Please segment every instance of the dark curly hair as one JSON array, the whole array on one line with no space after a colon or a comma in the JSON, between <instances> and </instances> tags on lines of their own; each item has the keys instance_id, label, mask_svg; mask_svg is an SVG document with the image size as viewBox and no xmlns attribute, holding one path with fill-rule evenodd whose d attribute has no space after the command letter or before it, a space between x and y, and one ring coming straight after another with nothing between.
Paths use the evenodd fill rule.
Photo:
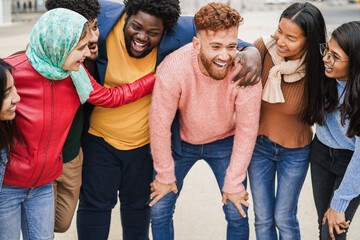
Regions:
<instances>
[{"instance_id":1,"label":"dark curly hair","mask_svg":"<svg viewBox=\"0 0 360 240\"><path fill-rule=\"evenodd\" d=\"M97 17L100 13L100 5L98 1L99 0L46 0L45 2L45 6L47 10L50 10L56 8L65 8L76 12L80 14L89 20L93 20L97 18Z\"/></svg>"},{"instance_id":2,"label":"dark curly hair","mask_svg":"<svg viewBox=\"0 0 360 240\"><path fill-rule=\"evenodd\" d=\"M200 30L208 30L217 31L223 29L227 29L235 26L236 28L244 20L237 11L226 4L220 3L209 3L201 8L194 16L194 23L196 27L197 31Z\"/></svg>"},{"instance_id":3,"label":"dark curly hair","mask_svg":"<svg viewBox=\"0 0 360 240\"><path fill-rule=\"evenodd\" d=\"M179 0L124 0L125 8L125 12L127 13L127 17L137 14L138 11L141 11L150 15L152 15L162 19L164 24L164 30L166 31L175 26L176 25L181 12L180 9Z\"/></svg>"}]
</instances>

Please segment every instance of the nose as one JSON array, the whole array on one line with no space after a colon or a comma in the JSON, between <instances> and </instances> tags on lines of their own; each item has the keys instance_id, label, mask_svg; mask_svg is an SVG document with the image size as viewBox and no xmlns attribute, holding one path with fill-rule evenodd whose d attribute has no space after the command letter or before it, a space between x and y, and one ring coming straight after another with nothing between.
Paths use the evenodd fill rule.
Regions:
<instances>
[{"instance_id":1,"label":"nose","mask_svg":"<svg viewBox=\"0 0 360 240\"><path fill-rule=\"evenodd\" d=\"M137 37L139 40L144 42L147 41L148 36L144 31L140 31L139 33L138 31Z\"/></svg>"},{"instance_id":2,"label":"nose","mask_svg":"<svg viewBox=\"0 0 360 240\"><path fill-rule=\"evenodd\" d=\"M278 37L276 41L277 43L278 44L276 45L283 46L285 42L283 38L284 37Z\"/></svg>"},{"instance_id":3,"label":"nose","mask_svg":"<svg viewBox=\"0 0 360 240\"><path fill-rule=\"evenodd\" d=\"M223 61L227 61L230 57L230 55L226 48L223 48L220 53L218 57L219 57L219 59Z\"/></svg>"},{"instance_id":4,"label":"nose","mask_svg":"<svg viewBox=\"0 0 360 240\"><path fill-rule=\"evenodd\" d=\"M326 52L322 59L324 63L325 62L327 62L325 63L330 62L330 56L328 52Z\"/></svg>"},{"instance_id":5,"label":"nose","mask_svg":"<svg viewBox=\"0 0 360 240\"><path fill-rule=\"evenodd\" d=\"M18 94L16 89L15 89L13 98L12 99L12 103L15 104L19 102L21 98L20 97Z\"/></svg>"},{"instance_id":6,"label":"nose","mask_svg":"<svg viewBox=\"0 0 360 240\"><path fill-rule=\"evenodd\" d=\"M95 32L96 31L91 30L90 32L90 36L89 43L94 43L98 41L98 38Z\"/></svg>"},{"instance_id":7,"label":"nose","mask_svg":"<svg viewBox=\"0 0 360 240\"><path fill-rule=\"evenodd\" d=\"M91 55L90 51L88 47L88 45L83 49L85 50L84 55L85 57L89 57Z\"/></svg>"}]
</instances>

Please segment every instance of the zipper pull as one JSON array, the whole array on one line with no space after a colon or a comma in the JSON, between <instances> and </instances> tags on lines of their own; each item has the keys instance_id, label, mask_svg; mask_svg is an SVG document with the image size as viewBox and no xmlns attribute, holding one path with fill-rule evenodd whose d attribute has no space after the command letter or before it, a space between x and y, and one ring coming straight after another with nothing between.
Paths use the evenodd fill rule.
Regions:
<instances>
[{"instance_id":1,"label":"zipper pull","mask_svg":"<svg viewBox=\"0 0 360 240\"><path fill-rule=\"evenodd\" d=\"M54 80L51 80L51 86L55 85L54 84Z\"/></svg>"}]
</instances>

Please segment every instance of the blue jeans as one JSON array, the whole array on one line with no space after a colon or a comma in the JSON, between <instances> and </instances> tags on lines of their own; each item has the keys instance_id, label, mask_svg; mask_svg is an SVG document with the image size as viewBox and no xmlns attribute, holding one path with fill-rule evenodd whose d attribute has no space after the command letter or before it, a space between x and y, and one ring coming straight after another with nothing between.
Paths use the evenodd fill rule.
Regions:
<instances>
[{"instance_id":1,"label":"blue jeans","mask_svg":"<svg viewBox=\"0 0 360 240\"><path fill-rule=\"evenodd\" d=\"M253 197L255 217L255 226L256 236L258 240L273 240L277 239L276 227L278 228L280 239L296 240L300 238L300 232L297 217L297 205L300 192L305 179L309 163L309 159L310 145L300 148L291 149L283 147L272 141L265 136L259 135L257 139L252 158L248 169L251 191ZM277 189L275 194L275 175L277 175Z\"/></svg>"},{"instance_id":2,"label":"blue jeans","mask_svg":"<svg viewBox=\"0 0 360 240\"><path fill-rule=\"evenodd\" d=\"M183 181L190 169L199 159L203 159L208 163L214 174L221 192L224 182L226 171L229 164L233 145L233 136L224 139L201 145L195 145L184 142L181 143L182 156L180 156L173 151L173 156L175 163L175 172L177 188L179 192L176 195L172 192L169 193L153 206L151 208L151 222L153 238L155 240L173 240L174 238L173 215L177 198L178 198L183 185ZM244 240L249 238L248 218L243 218L235 206L229 201L222 207L228 224L227 229L227 239L235 239ZM246 188L246 178L243 183ZM243 206L244 211L247 212L247 208Z\"/></svg>"},{"instance_id":3,"label":"blue jeans","mask_svg":"<svg viewBox=\"0 0 360 240\"><path fill-rule=\"evenodd\" d=\"M52 182L48 184L34 188L25 188L3 185L2 191L0 193L0 238L5 240L20 239L20 229L22 230L23 238L25 240L35 239L48 240L53 240L54 220L54 206L53 187Z\"/></svg>"}]
</instances>

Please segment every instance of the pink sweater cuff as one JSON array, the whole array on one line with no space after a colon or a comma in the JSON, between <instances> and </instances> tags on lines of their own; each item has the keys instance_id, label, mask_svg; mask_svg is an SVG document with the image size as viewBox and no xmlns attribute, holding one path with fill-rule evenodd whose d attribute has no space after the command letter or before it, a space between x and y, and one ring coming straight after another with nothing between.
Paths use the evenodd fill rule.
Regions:
<instances>
[{"instance_id":1,"label":"pink sweater cuff","mask_svg":"<svg viewBox=\"0 0 360 240\"><path fill-rule=\"evenodd\" d=\"M242 183L242 182L245 178L244 174L233 174L229 172L231 171L227 171L225 178L224 185L222 191L228 193L238 193L244 190L246 189Z\"/></svg>"},{"instance_id":2,"label":"pink sweater cuff","mask_svg":"<svg viewBox=\"0 0 360 240\"><path fill-rule=\"evenodd\" d=\"M168 173L162 172L164 173L157 173L156 177L154 178L159 182L164 184L168 184L176 182L176 179L174 173Z\"/></svg>"}]
</instances>

